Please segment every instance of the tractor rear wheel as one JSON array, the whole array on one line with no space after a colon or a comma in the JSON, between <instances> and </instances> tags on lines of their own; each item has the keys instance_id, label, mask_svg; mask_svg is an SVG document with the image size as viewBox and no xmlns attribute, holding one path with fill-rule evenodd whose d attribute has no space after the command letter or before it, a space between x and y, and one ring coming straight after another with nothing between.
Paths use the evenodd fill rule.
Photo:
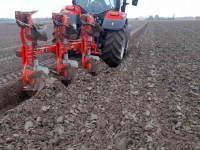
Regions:
<instances>
[{"instance_id":1,"label":"tractor rear wheel","mask_svg":"<svg viewBox=\"0 0 200 150\"><path fill-rule=\"evenodd\" d=\"M109 66L114 67L118 66L121 62L123 58L125 50L126 44L126 26L124 26L124 28L118 31L107 31L107 35L105 40L104 47L102 51L102 58Z\"/></svg>"}]
</instances>

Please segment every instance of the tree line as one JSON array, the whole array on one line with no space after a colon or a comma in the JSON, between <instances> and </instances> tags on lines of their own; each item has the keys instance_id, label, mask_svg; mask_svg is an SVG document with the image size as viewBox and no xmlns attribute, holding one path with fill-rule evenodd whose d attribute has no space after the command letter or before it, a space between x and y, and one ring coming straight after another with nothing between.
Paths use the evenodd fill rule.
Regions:
<instances>
[{"instance_id":1,"label":"tree line","mask_svg":"<svg viewBox=\"0 0 200 150\"><path fill-rule=\"evenodd\" d=\"M131 18L129 19L132 20L147 20L151 21L156 20L193 20L196 18L194 17L189 17L191 16L187 17L175 17L175 15L172 16L174 17L161 17L158 15L154 15L156 16L149 15L151 16L145 17Z\"/></svg>"}]
</instances>

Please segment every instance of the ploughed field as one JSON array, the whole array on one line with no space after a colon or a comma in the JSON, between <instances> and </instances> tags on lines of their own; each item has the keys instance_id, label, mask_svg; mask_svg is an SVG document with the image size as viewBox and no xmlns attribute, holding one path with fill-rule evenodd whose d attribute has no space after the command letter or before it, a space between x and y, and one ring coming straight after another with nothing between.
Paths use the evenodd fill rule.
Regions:
<instances>
[{"instance_id":1,"label":"ploughed field","mask_svg":"<svg viewBox=\"0 0 200 150\"><path fill-rule=\"evenodd\" d=\"M0 123L0 149L24 149L87 150L154 150L196 150L200 149L200 76L200 21L167 21L163 22L149 22L143 32L136 38L132 36L130 41L129 52L121 64L116 68L105 67L105 69L96 76L92 76L85 70L79 67L76 81L67 88L58 81L53 84L48 88L42 90L40 94L25 101L9 110L1 108ZM19 29L16 25L10 24L0 24L1 31L0 36L0 84L5 89L7 83L20 77L22 67L20 58L15 57L14 50L18 49L20 44L18 33ZM48 54L40 58L42 64L51 66L55 59L53 54ZM133 30L145 24L147 22L131 22ZM47 31L50 38L53 26L53 24Z\"/></svg>"}]
</instances>

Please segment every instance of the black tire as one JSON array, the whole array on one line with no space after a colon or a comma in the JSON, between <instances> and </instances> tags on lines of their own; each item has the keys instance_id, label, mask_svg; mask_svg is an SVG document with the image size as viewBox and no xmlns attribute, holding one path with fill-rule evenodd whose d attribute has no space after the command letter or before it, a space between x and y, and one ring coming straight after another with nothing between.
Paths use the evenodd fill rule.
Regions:
<instances>
[{"instance_id":1,"label":"black tire","mask_svg":"<svg viewBox=\"0 0 200 150\"><path fill-rule=\"evenodd\" d=\"M126 42L126 26L124 26L124 28L118 31L113 31L108 30L107 33L106 39L105 40L104 47L102 51L102 58L106 64L107 63L109 66L113 67L117 67L121 62L122 61L125 50Z\"/></svg>"}]
</instances>

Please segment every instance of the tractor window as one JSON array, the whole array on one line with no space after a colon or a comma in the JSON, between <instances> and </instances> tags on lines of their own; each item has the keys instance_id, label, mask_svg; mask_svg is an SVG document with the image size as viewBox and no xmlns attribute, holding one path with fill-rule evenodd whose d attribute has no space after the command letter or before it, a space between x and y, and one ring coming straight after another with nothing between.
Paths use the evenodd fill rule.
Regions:
<instances>
[{"instance_id":1,"label":"tractor window","mask_svg":"<svg viewBox=\"0 0 200 150\"><path fill-rule=\"evenodd\" d=\"M116 0L76 0L76 4L83 8L86 11L90 13L97 14L99 14L109 10L112 10L116 8Z\"/></svg>"}]
</instances>

